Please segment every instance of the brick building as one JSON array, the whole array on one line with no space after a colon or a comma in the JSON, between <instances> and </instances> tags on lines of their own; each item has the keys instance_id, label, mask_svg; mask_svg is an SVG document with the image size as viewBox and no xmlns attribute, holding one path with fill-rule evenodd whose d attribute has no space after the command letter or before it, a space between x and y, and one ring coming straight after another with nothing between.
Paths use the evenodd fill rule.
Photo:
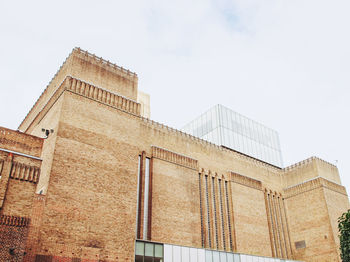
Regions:
<instances>
[{"instance_id":1,"label":"brick building","mask_svg":"<svg viewBox=\"0 0 350 262\"><path fill-rule=\"evenodd\" d=\"M0 261L162 261L166 262L197 261L287 261L291 260L312 261L339 261L339 242L337 234L337 218L349 208L347 193L340 180L337 168L333 165L315 157L285 168L281 168L155 122L149 119L149 96L138 91L138 79L136 74L79 49L75 48L53 78L16 131L0 127Z\"/></svg>"}]
</instances>

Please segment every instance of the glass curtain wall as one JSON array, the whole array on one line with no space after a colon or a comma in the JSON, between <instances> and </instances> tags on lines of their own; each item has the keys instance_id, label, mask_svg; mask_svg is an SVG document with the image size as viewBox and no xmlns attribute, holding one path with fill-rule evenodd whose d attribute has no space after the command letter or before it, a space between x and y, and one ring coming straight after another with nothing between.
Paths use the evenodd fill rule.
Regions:
<instances>
[{"instance_id":1,"label":"glass curtain wall","mask_svg":"<svg viewBox=\"0 0 350 262\"><path fill-rule=\"evenodd\" d=\"M154 243L147 242L141 241L136 241L136 249L135 262L144 262L148 261L161 262L297 262L293 260L289 260L274 258L255 256L243 254L239 254L228 252L211 250L199 248L194 248L174 245Z\"/></svg>"},{"instance_id":2,"label":"glass curtain wall","mask_svg":"<svg viewBox=\"0 0 350 262\"><path fill-rule=\"evenodd\" d=\"M196 119L189 123L182 129L183 131L218 145L222 145L240 152L276 166L283 167L282 158L278 133L275 131L246 117L231 110L221 105L216 105Z\"/></svg>"}]
</instances>

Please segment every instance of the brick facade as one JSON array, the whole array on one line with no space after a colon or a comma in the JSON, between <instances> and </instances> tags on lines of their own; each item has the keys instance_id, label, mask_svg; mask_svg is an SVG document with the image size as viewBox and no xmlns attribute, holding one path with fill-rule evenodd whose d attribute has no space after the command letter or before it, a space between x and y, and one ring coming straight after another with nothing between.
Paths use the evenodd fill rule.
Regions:
<instances>
[{"instance_id":1,"label":"brick facade","mask_svg":"<svg viewBox=\"0 0 350 262\"><path fill-rule=\"evenodd\" d=\"M345 189L341 186L337 167L314 157L286 168L279 168L189 135L141 116L143 110L138 102L137 75L129 71L79 49L74 49L19 127L23 133L0 128L0 185L1 215L30 218L30 223L24 227L1 225L1 240L21 251L25 261L134 261L135 239L141 239L170 244L198 247L309 261L339 261L336 219L350 207ZM42 129L54 130L45 140ZM9 255L4 247L0 254L4 257Z\"/></svg>"}]
</instances>

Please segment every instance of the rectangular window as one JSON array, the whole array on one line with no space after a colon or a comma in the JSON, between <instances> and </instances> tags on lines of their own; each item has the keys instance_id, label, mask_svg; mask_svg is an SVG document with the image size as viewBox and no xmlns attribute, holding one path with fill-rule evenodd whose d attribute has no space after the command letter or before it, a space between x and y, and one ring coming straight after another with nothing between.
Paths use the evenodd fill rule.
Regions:
<instances>
[{"instance_id":1,"label":"rectangular window","mask_svg":"<svg viewBox=\"0 0 350 262\"><path fill-rule=\"evenodd\" d=\"M140 201L139 196L140 198L139 194L140 188L139 190L140 185L141 167L141 157L139 154L138 159L138 163L137 180L137 200L136 217L136 239L138 236L138 228L139 212L139 203Z\"/></svg>"},{"instance_id":2,"label":"rectangular window","mask_svg":"<svg viewBox=\"0 0 350 262\"><path fill-rule=\"evenodd\" d=\"M135 262L163 262L164 253L163 250L163 244L152 243L140 241L136 241L135 252Z\"/></svg>"},{"instance_id":3,"label":"rectangular window","mask_svg":"<svg viewBox=\"0 0 350 262\"><path fill-rule=\"evenodd\" d=\"M144 192L144 207L143 226L143 240L147 240L148 228L148 215L149 189L149 175L150 159L148 158L146 158L145 173Z\"/></svg>"}]
</instances>

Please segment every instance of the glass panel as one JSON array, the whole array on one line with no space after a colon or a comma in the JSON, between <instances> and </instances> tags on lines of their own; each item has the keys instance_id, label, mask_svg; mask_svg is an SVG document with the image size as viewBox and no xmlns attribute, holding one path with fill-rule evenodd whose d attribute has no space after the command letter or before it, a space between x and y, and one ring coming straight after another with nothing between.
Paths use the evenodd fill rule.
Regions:
<instances>
[{"instance_id":1,"label":"glass panel","mask_svg":"<svg viewBox=\"0 0 350 262\"><path fill-rule=\"evenodd\" d=\"M190 262L200 262L202 261L198 261L197 256L197 249L195 248L190 248Z\"/></svg>"},{"instance_id":2,"label":"glass panel","mask_svg":"<svg viewBox=\"0 0 350 262\"><path fill-rule=\"evenodd\" d=\"M205 253L205 262L213 262L212 255L212 251L206 250Z\"/></svg>"},{"instance_id":3,"label":"glass panel","mask_svg":"<svg viewBox=\"0 0 350 262\"><path fill-rule=\"evenodd\" d=\"M163 262L163 259L161 258L154 258L153 262Z\"/></svg>"},{"instance_id":4,"label":"glass panel","mask_svg":"<svg viewBox=\"0 0 350 262\"><path fill-rule=\"evenodd\" d=\"M154 245L151 243L146 243L145 246L145 256L152 256L153 258L154 252Z\"/></svg>"},{"instance_id":5,"label":"glass panel","mask_svg":"<svg viewBox=\"0 0 350 262\"><path fill-rule=\"evenodd\" d=\"M215 251L213 251L213 262L220 262L220 259L219 252Z\"/></svg>"},{"instance_id":6,"label":"glass panel","mask_svg":"<svg viewBox=\"0 0 350 262\"><path fill-rule=\"evenodd\" d=\"M163 246L158 244L155 244L155 257L163 257Z\"/></svg>"},{"instance_id":7,"label":"glass panel","mask_svg":"<svg viewBox=\"0 0 350 262\"><path fill-rule=\"evenodd\" d=\"M230 253L227 253L227 262L234 262L234 254Z\"/></svg>"},{"instance_id":8,"label":"glass panel","mask_svg":"<svg viewBox=\"0 0 350 262\"><path fill-rule=\"evenodd\" d=\"M205 258L205 250L203 249L198 249L198 262L201 262L206 261Z\"/></svg>"},{"instance_id":9,"label":"glass panel","mask_svg":"<svg viewBox=\"0 0 350 262\"><path fill-rule=\"evenodd\" d=\"M143 220L144 218L143 227L143 239L146 240L148 232L147 233L148 227L148 202L149 184L149 175L150 159L146 157L145 177L144 188L144 215ZM152 255L153 257L153 254Z\"/></svg>"},{"instance_id":10,"label":"glass panel","mask_svg":"<svg viewBox=\"0 0 350 262\"><path fill-rule=\"evenodd\" d=\"M142 255L143 257L144 253L144 243L142 242L136 242L136 246L135 250L136 248L135 254L138 255Z\"/></svg>"},{"instance_id":11,"label":"glass panel","mask_svg":"<svg viewBox=\"0 0 350 262\"><path fill-rule=\"evenodd\" d=\"M241 254L240 257L240 261L243 262L247 262L247 260L246 255Z\"/></svg>"},{"instance_id":12,"label":"glass panel","mask_svg":"<svg viewBox=\"0 0 350 262\"><path fill-rule=\"evenodd\" d=\"M220 252L220 262L227 262L227 260L226 253L224 252Z\"/></svg>"},{"instance_id":13,"label":"glass panel","mask_svg":"<svg viewBox=\"0 0 350 262\"><path fill-rule=\"evenodd\" d=\"M260 257L252 256L252 260L250 261L255 262L259 262L259 258Z\"/></svg>"},{"instance_id":14,"label":"glass panel","mask_svg":"<svg viewBox=\"0 0 350 262\"><path fill-rule=\"evenodd\" d=\"M180 262L181 260L181 247L177 246L173 246L173 262Z\"/></svg>"},{"instance_id":15,"label":"glass panel","mask_svg":"<svg viewBox=\"0 0 350 262\"><path fill-rule=\"evenodd\" d=\"M187 247L183 247L181 248L182 258L182 262L189 262L189 248Z\"/></svg>"},{"instance_id":16,"label":"glass panel","mask_svg":"<svg viewBox=\"0 0 350 262\"><path fill-rule=\"evenodd\" d=\"M135 262L143 262L143 256L136 255L135 258Z\"/></svg>"},{"instance_id":17,"label":"glass panel","mask_svg":"<svg viewBox=\"0 0 350 262\"><path fill-rule=\"evenodd\" d=\"M172 259L172 246L168 245L164 245L164 262L173 262Z\"/></svg>"},{"instance_id":18,"label":"glass panel","mask_svg":"<svg viewBox=\"0 0 350 262\"><path fill-rule=\"evenodd\" d=\"M234 262L241 262L240 255L238 254L234 254Z\"/></svg>"}]
</instances>

